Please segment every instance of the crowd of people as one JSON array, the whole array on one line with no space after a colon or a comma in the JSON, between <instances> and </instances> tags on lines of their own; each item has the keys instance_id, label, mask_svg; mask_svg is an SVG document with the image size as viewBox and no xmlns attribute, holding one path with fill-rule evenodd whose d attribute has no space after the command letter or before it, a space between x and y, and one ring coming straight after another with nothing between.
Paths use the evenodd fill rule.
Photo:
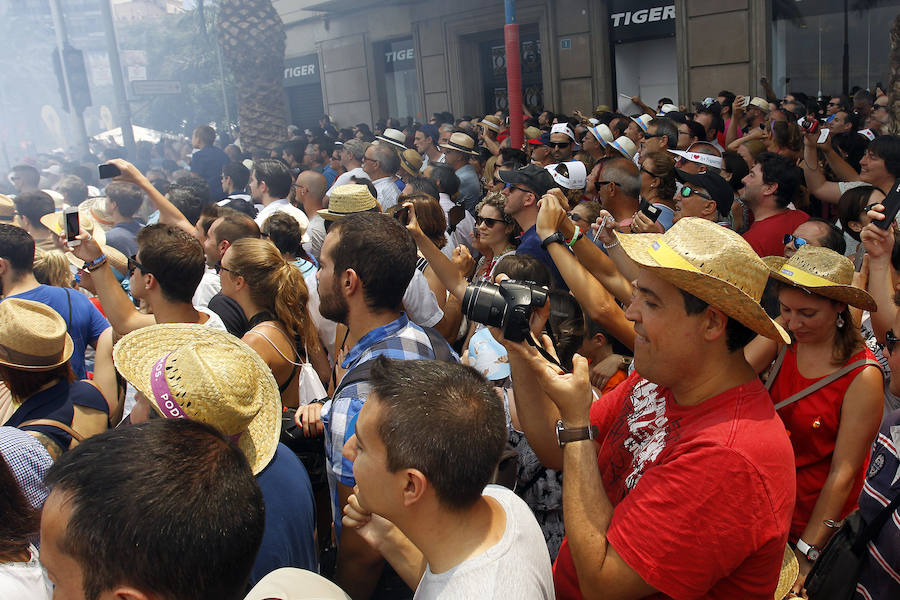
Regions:
<instances>
[{"instance_id":1,"label":"crowd of people","mask_svg":"<svg viewBox=\"0 0 900 600\"><path fill-rule=\"evenodd\" d=\"M0 596L12 598L413 598L818 598L813 581L828 575L829 540L853 511L874 529L857 573L847 573L855 598L900 598L900 382L890 372L900 367L900 230L889 208L900 202L900 137L889 132L888 97L879 90L816 99L797 92L777 98L765 83L763 97L721 93L681 108L665 97L653 108L635 96L636 115L598 105L592 114L436 115L427 123L384 121L341 129L324 116L316 129L288 128L283 145L260 152L242 152L239 139L199 125L190 139L139 146L136 157L110 146L88 161L45 155L12 167L0 208ZM510 119L522 118L523 146L511 144ZM118 174L98 180L98 163Z\"/></svg>"}]
</instances>

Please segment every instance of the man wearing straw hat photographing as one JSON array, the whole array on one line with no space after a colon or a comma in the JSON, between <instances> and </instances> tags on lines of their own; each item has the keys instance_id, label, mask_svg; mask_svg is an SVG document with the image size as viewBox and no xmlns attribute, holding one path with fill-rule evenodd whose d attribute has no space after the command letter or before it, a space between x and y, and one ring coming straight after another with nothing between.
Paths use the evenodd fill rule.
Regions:
<instances>
[{"instance_id":1,"label":"man wearing straw hat photographing","mask_svg":"<svg viewBox=\"0 0 900 600\"><path fill-rule=\"evenodd\" d=\"M501 340L508 349L519 420L533 449L547 468L564 468L563 508L567 535L553 569L558 599L594 597L599 589L609 598L642 598L658 593L672 597L773 598L784 557L794 498L794 472L792 447L765 389L744 357L743 348L756 334L787 342L787 333L766 315L758 303L769 275L768 267L737 234L705 219L683 218L664 234L618 235L617 242L638 268L631 302L624 315L635 325L635 372L611 392L594 401L586 358L575 355L573 374L562 373L530 346Z\"/></svg>"}]
</instances>

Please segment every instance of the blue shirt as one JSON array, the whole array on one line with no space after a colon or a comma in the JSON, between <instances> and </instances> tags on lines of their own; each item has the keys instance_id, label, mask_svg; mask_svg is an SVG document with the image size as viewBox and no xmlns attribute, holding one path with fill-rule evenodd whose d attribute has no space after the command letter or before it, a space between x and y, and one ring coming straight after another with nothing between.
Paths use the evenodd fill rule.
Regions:
<instances>
[{"instance_id":1,"label":"blue shirt","mask_svg":"<svg viewBox=\"0 0 900 600\"><path fill-rule=\"evenodd\" d=\"M462 203L468 211L474 215L476 206L482 199L482 190L480 181L472 165L467 164L456 170L456 174L460 181L459 195L457 201Z\"/></svg>"},{"instance_id":2,"label":"blue shirt","mask_svg":"<svg viewBox=\"0 0 900 600\"><path fill-rule=\"evenodd\" d=\"M315 507L312 487L305 468L297 456L283 444L279 443L273 459L256 477L262 493L265 505L265 522L263 538L250 577L250 586L254 585L267 574L282 567L293 567L318 572L315 538Z\"/></svg>"},{"instance_id":3,"label":"blue shirt","mask_svg":"<svg viewBox=\"0 0 900 600\"><path fill-rule=\"evenodd\" d=\"M541 240L536 231L536 226L533 226L521 235L519 245L516 250L516 254L526 254L535 257L549 269L557 288L568 291L568 287L564 281L558 269L549 254L549 252L541 247Z\"/></svg>"},{"instance_id":4,"label":"blue shirt","mask_svg":"<svg viewBox=\"0 0 900 600\"><path fill-rule=\"evenodd\" d=\"M661 203L654 203L652 205L662 210L657 220L657 222L663 227L664 231L672 227L674 220L674 213L673 209Z\"/></svg>"},{"instance_id":5,"label":"blue shirt","mask_svg":"<svg viewBox=\"0 0 900 600\"><path fill-rule=\"evenodd\" d=\"M222 199L225 195L221 186L221 179L223 167L231 162L228 156L220 149L214 146L207 146L193 153L190 159L190 170L204 179L208 183L210 190L210 201L215 202Z\"/></svg>"},{"instance_id":6,"label":"blue shirt","mask_svg":"<svg viewBox=\"0 0 900 600\"><path fill-rule=\"evenodd\" d=\"M101 333L110 326L108 322L86 296L73 289L44 285L40 285L36 288L10 297L14 297L44 303L58 312L66 322L68 332L73 341L74 349L70 360L70 364L78 379L86 379L85 358L85 349L88 344L94 344Z\"/></svg>"},{"instance_id":7,"label":"blue shirt","mask_svg":"<svg viewBox=\"0 0 900 600\"><path fill-rule=\"evenodd\" d=\"M120 251L127 257L135 256L138 252L137 235L144 225L137 220L133 220L113 225L106 233L106 244Z\"/></svg>"},{"instance_id":8,"label":"blue shirt","mask_svg":"<svg viewBox=\"0 0 900 600\"><path fill-rule=\"evenodd\" d=\"M321 172L325 177L329 188L333 185L338 175L337 171L329 166L325 166Z\"/></svg>"},{"instance_id":9,"label":"blue shirt","mask_svg":"<svg viewBox=\"0 0 900 600\"><path fill-rule=\"evenodd\" d=\"M353 474L353 463L342 455L343 446L355 432L356 420L370 389L368 380L346 386L323 406L321 417L325 431L326 468L334 509L336 535L340 538L341 507L338 502L337 482L352 488L356 483ZM352 368L383 355L390 359L407 360L433 360L435 355L428 336L421 327L410 321L404 312L398 319L367 333L351 348L341 366L349 372ZM386 342L373 350L372 346L380 342Z\"/></svg>"},{"instance_id":10,"label":"blue shirt","mask_svg":"<svg viewBox=\"0 0 900 600\"><path fill-rule=\"evenodd\" d=\"M28 421L39 419L51 419L72 427L74 415L74 404L108 413L109 407L105 399L97 388L88 382L76 381L71 383L61 379L56 384L29 397L10 417L4 425L16 427ZM63 451L67 450L72 440L68 433L52 425L27 425L23 430L40 432L58 444Z\"/></svg>"}]
</instances>

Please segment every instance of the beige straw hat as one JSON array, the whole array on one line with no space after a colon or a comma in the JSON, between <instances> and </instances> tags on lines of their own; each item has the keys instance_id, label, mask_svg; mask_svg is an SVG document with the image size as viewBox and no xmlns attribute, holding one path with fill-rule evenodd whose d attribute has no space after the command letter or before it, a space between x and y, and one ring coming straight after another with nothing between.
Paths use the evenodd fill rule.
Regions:
<instances>
[{"instance_id":1,"label":"beige straw hat","mask_svg":"<svg viewBox=\"0 0 900 600\"><path fill-rule=\"evenodd\" d=\"M0 194L0 221L5 222L13 222L16 212L13 200L4 194Z\"/></svg>"},{"instance_id":2,"label":"beige straw hat","mask_svg":"<svg viewBox=\"0 0 900 600\"><path fill-rule=\"evenodd\" d=\"M481 120L479 124L484 126L498 133L502 131L503 127L503 123L500 118L495 115L487 115Z\"/></svg>"},{"instance_id":3,"label":"beige straw hat","mask_svg":"<svg viewBox=\"0 0 900 600\"><path fill-rule=\"evenodd\" d=\"M368 211L378 207L376 199L372 195L366 185L358 184L347 184L336 187L331 191L328 209L317 210L317 214L326 220L331 221L339 220L351 214Z\"/></svg>"},{"instance_id":4,"label":"beige straw hat","mask_svg":"<svg viewBox=\"0 0 900 600\"><path fill-rule=\"evenodd\" d=\"M782 257L770 256L763 259L772 271L772 276L776 279L821 296L873 312L877 310L877 304L868 292L852 285L854 270L853 263L847 258L830 249L805 244L789 260Z\"/></svg>"},{"instance_id":5,"label":"beige straw hat","mask_svg":"<svg viewBox=\"0 0 900 600\"><path fill-rule=\"evenodd\" d=\"M107 257L110 265L122 274L127 275L128 258L121 252L114 247L106 245L105 233L103 229L94 226L94 222L90 217L79 213L79 224L100 246L102 251ZM41 216L40 222L58 236L64 234L64 214L61 210ZM76 268L81 269L85 262L70 252L66 252L66 256L70 264Z\"/></svg>"},{"instance_id":6,"label":"beige straw hat","mask_svg":"<svg viewBox=\"0 0 900 600\"><path fill-rule=\"evenodd\" d=\"M684 217L663 234L619 234L618 238L624 251L637 263L652 270L654 274L720 310L752 330L768 338L790 343L788 333L767 315L759 303L769 276L768 268L751 247L739 234L705 219Z\"/></svg>"},{"instance_id":7,"label":"beige straw hat","mask_svg":"<svg viewBox=\"0 0 900 600\"><path fill-rule=\"evenodd\" d=\"M411 176L418 176L423 162L422 157L415 149L408 149L399 153L399 157L402 169Z\"/></svg>"},{"instance_id":8,"label":"beige straw hat","mask_svg":"<svg viewBox=\"0 0 900 600\"><path fill-rule=\"evenodd\" d=\"M441 144L440 148L446 151L457 151L466 154L477 156L479 153L474 150L475 143L472 137L465 133L459 132L451 134L449 141L445 144Z\"/></svg>"},{"instance_id":9,"label":"beige straw hat","mask_svg":"<svg viewBox=\"0 0 900 600\"><path fill-rule=\"evenodd\" d=\"M268 465L274 455L279 439L282 407L278 387L269 367L256 352L241 340L223 331L197 324L172 323L143 327L125 336L115 345L113 357L117 370L145 396L156 411L166 418L187 418L212 425L227 436L231 436L247 458L253 473L257 474Z\"/></svg>"},{"instance_id":10,"label":"beige straw hat","mask_svg":"<svg viewBox=\"0 0 900 600\"><path fill-rule=\"evenodd\" d=\"M246 600L351 600L349 596L338 586L320 575L306 570L293 567L284 567L271 572L261 579L243 599Z\"/></svg>"},{"instance_id":11,"label":"beige straw hat","mask_svg":"<svg viewBox=\"0 0 900 600\"><path fill-rule=\"evenodd\" d=\"M46 371L62 365L68 361L73 352L73 341L67 332L66 323L60 314L46 304L13 297L0 302L0 364L27 371Z\"/></svg>"},{"instance_id":12,"label":"beige straw hat","mask_svg":"<svg viewBox=\"0 0 900 600\"><path fill-rule=\"evenodd\" d=\"M96 223L99 229L106 231L112 227L114 223L107 210L105 197L93 197L83 201L78 207L81 221L90 220Z\"/></svg>"},{"instance_id":13,"label":"beige straw hat","mask_svg":"<svg viewBox=\"0 0 900 600\"><path fill-rule=\"evenodd\" d=\"M799 574L799 564L794 552L789 546L786 546L784 551L782 565L775 593L773 597L774 600L782 600L791 590Z\"/></svg>"}]
</instances>

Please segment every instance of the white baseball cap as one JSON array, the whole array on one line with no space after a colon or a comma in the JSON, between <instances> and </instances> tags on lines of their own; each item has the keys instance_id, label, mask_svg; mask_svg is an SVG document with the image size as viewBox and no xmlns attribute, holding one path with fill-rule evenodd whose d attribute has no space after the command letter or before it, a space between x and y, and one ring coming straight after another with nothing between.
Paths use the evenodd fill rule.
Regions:
<instances>
[{"instance_id":1,"label":"white baseball cap","mask_svg":"<svg viewBox=\"0 0 900 600\"><path fill-rule=\"evenodd\" d=\"M567 135L574 143L575 137L574 133L567 123L558 123L553 125L551 130L551 134L559 133Z\"/></svg>"},{"instance_id":2,"label":"white baseball cap","mask_svg":"<svg viewBox=\"0 0 900 600\"><path fill-rule=\"evenodd\" d=\"M585 164L578 160L547 165L545 168L553 178L556 183L562 187L569 190L579 189L583 190L586 185L586 180L587 174Z\"/></svg>"}]
</instances>

